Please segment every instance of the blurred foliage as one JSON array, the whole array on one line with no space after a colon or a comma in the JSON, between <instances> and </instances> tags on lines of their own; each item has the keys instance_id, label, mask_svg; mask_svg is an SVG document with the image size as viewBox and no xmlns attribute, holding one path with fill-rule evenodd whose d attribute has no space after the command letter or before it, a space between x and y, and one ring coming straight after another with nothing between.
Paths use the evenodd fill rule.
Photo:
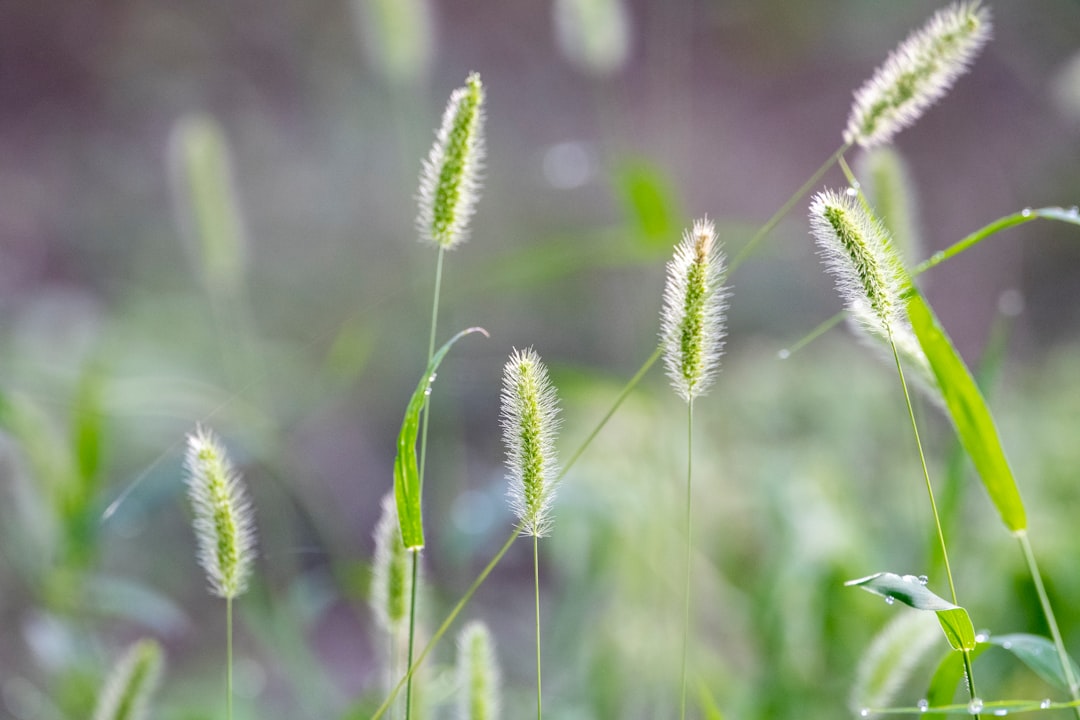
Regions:
<instances>
[{"instance_id":1,"label":"blurred foliage","mask_svg":"<svg viewBox=\"0 0 1080 720\"><path fill-rule=\"evenodd\" d=\"M158 637L169 661L155 718L197 720L221 717L224 609L207 594L195 560L180 466L183 436L200 420L222 432L252 488L261 548L253 589L237 606L237 718L366 718L385 696L387 647L365 605L378 500L391 487L395 432L423 362L434 255L413 241L411 195L445 89L471 69L484 72L491 99L488 181L472 241L446 258L444 333L482 324L493 337L448 356L432 398L425 625L437 624L510 531L497 422L499 370L509 349L534 344L550 362L566 415L560 450L568 458L654 345L665 258L691 213L709 215L735 250L836 145L851 89L900 35L934 6L757 2L655 5L614 0L491 5L363 0L326 5L295 1L269 7L121 3L96 11L58 2L18 3L0 30L0 67L19 82L1 88L0 146L11 158L0 174L0 710L16 720L85 719L113 660L136 637ZM693 697L701 718L833 718L845 713L857 666L871 640L901 612L842 583L883 569L927 575L941 591L922 481L895 375L837 330L783 361L776 351L836 308L797 211L735 279L728 353L716 389L696 405ZM564 480L552 537L542 542L546 704L553 718L670 718L680 651L684 409L654 369ZM1042 226L1004 238L932 271L932 300L965 356L988 348L991 406L1032 522L1032 538L1069 648L1080 649L1074 508L1080 506L1080 397L1075 232ZM904 141L928 251L1025 204L1074 204L1080 187L1071 85L1078 21L1074 9L1041 12L996 6L999 39L965 85ZM978 630L1047 633L1022 559L935 408L919 408L934 481L949 485L948 533L957 585ZM531 555L522 543L508 554L464 614L489 622L504 665L507 717L525 717L532 707ZM1006 652L987 651L976 664L985 698L1057 696L1054 689ZM423 694L432 716L451 710L453 648L445 642L425 672ZM946 643L942 636L895 697L920 699ZM1010 283L1009 332L983 338ZM554 26L587 13L607 34L579 35Z\"/></svg>"}]
</instances>

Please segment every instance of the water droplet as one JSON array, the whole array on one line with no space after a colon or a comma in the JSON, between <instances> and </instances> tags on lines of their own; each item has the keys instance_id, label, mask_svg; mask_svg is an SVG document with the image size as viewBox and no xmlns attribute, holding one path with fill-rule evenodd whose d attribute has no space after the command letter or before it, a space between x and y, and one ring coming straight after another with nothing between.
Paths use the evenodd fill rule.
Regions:
<instances>
[{"instance_id":1,"label":"water droplet","mask_svg":"<svg viewBox=\"0 0 1080 720\"><path fill-rule=\"evenodd\" d=\"M917 700L916 706L920 712L927 712L929 708L929 704L928 700L924 698L924 699Z\"/></svg>"},{"instance_id":2,"label":"water droplet","mask_svg":"<svg viewBox=\"0 0 1080 720\"><path fill-rule=\"evenodd\" d=\"M1005 641L1001 644L1002 648L1008 650L1012 648L1012 642L1010 641Z\"/></svg>"},{"instance_id":3,"label":"water droplet","mask_svg":"<svg viewBox=\"0 0 1080 720\"><path fill-rule=\"evenodd\" d=\"M858 189L855 187L850 187L845 190L847 196L851 197L855 197L858 193Z\"/></svg>"},{"instance_id":4,"label":"water droplet","mask_svg":"<svg viewBox=\"0 0 1080 720\"><path fill-rule=\"evenodd\" d=\"M1004 708L998 708L994 710L993 714L1000 717L1008 715L1008 709Z\"/></svg>"},{"instance_id":5,"label":"water droplet","mask_svg":"<svg viewBox=\"0 0 1080 720\"><path fill-rule=\"evenodd\" d=\"M1072 216L1076 216L1080 215L1080 206L1073 205L1068 211L1068 214Z\"/></svg>"},{"instance_id":6,"label":"water droplet","mask_svg":"<svg viewBox=\"0 0 1080 720\"><path fill-rule=\"evenodd\" d=\"M778 359L785 360L789 358L791 354L790 349L785 348L778 351Z\"/></svg>"},{"instance_id":7,"label":"water droplet","mask_svg":"<svg viewBox=\"0 0 1080 720\"><path fill-rule=\"evenodd\" d=\"M894 604L895 601L893 597L889 596L885 596L884 599L886 603L886 604L890 605Z\"/></svg>"},{"instance_id":8,"label":"water droplet","mask_svg":"<svg viewBox=\"0 0 1080 720\"><path fill-rule=\"evenodd\" d=\"M989 639L989 635L985 633L980 631L975 637L976 643L986 643Z\"/></svg>"},{"instance_id":9,"label":"water droplet","mask_svg":"<svg viewBox=\"0 0 1080 720\"><path fill-rule=\"evenodd\" d=\"M924 575L919 575L917 579L920 584L925 586L928 582L928 576Z\"/></svg>"},{"instance_id":10,"label":"water droplet","mask_svg":"<svg viewBox=\"0 0 1080 720\"><path fill-rule=\"evenodd\" d=\"M432 373L428 380L429 384L434 383L437 377L437 373Z\"/></svg>"},{"instance_id":11,"label":"water droplet","mask_svg":"<svg viewBox=\"0 0 1080 720\"><path fill-rule=\"evenodd\" d=\"M429 386L425 388L424 393L425 396L430 396L432 392L432 388Z\"/></svg>"},{"instance_id":12,"label":"water droplet","mask_svg":"<svg viewBox=\"0 0 1080 720\"><path fill-rule=\"evenodd\" d=\"M933 254L931 258L931 263L936 264L942 262L945 258L945 254L942 250Z\"/></svg>"},{"instance_id":13,"label":"water droplet","mask_svg":"<svg viewBox=\"0 0 1080 720\"><path fill-rule=\"evenodd\" d=\"M1048 698L1046 698L1041 701L1039 705L1040 709L1048 709L1052 706L1052 701Z\"/></svg>"},{"instance_id":14,"label":"water droplet","mask_svg":"<svg viewBox=\"0 0 1080 720\"><path fill-rule=\"evenodd\" d=\"M859 712L860 716L863 717L868 717L870 714L870 710L867 708L862 708Z\"/></svg>"},{"instance_id":15,"label":"water droplet","mask_svg":"<svg viewBox=\"0 0 1080 720\"><path fill-rule=\"evenodd\" d=\"M976 697L971 700L968 704L968 712L971 714L977 714L981 712L983 708L984 703L981 699Z\"/></svg>"},{"instance_id":16,"label":"water droplet","mask_svg":"<svg viewBox=\"0 0 1080 720\"><path fill-rule=\"evenodd\" d=\"M1025 207L1021 212L1021 216L1025 218L1031 217L1032 213L1032 209L1029 207Z\"/></svg>"}]
</instances>

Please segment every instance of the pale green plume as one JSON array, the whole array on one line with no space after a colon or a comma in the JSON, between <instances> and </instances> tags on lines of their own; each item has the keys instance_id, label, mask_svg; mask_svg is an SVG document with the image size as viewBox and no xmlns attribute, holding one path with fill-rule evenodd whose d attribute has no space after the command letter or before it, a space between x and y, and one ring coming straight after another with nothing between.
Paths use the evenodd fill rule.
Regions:
<instances>
[{"instance_id":1,"label":"pale green plume","mask_svg":"<svg viewBox=\"0 0 1080 720\"><path fill-rule=\"evenodd\" d=\"M494 649L494 643L486 625L478 621L473 621L464 626L458 637L457 669L459 689L459 720L495 720L501 717L500 689L501 675Z\"/></svg>"},{"instance_id":2,"label":"pale green plume","mask_svg":"<svg viewBox=\"0 0 1080 720\"><path fill-rule=\"evenodd\" d=\"M522 351L514 350L505 366L501 399L501 418L510 484L508 495L511 506L522 525L522 535L545 536L550 528L550 508L553 501L558 470L554 442L558 427L558 403L555 390L549 379L547 369L532 348Z\"/></svg>"},{"instance_id":3,"label":"pale green plume","mask_svg":"<svg viewBox=\"0 0 1080 720\"><path fill-rule=\"evenodd\" d=\"M555 0L552 6L555 35L558 47L564 57L580 70L591 75L606 76L617 72L625 66L630 56L632 32L630 13L625 0Z\"/></svg>"},{"instance_id":4,"label":"pale green plume","mask_svg":"<svg viewBox=\"0 0 1080 720\"><path fill-rule=\"evenodd\" d=\"M255 537L253 513L239 475L233 467L221 443L211 431L200 426L188 438L188 447L185 465L188 473L188 493L194 512L194 527L199 549L198 558L207 575L211 591L221 598L232 599L245 591L255 553Z\"/></svg>"},{"instance_id":5,"label":"pale green plume","mask_svg":"<svg viewBox=\"0 0 1080 720\"><path fill-rule=\"evenodd\" d=\"M924 27L914 32L889 55L885 62L856 93L844 137L845 142L868 147L889 142L896 133L914 123L925 110L946 94L958 77L966 71L991 34L990 12L977 1L956 3L937 12Z\"/></svg>"},{"instance_id":6,"label":"pale green plume","mask_svg":"<svg viewBox=\"0 0 1080 720\"><path fill-rule=\"evenodd\" d=\"M910 281L893 247L887 231L863 206L854 195L823 191L813 197L810 209L811 231L817 241L822 259L835 280L837 289L857 329L880 345L886 347L891 358L890 338L904 363L915 369L920 382L935 401L940 402L940 394L928 362L910 326L902 296Z\"/></svg>"},{"instance_id":7,"label":"pale green plume","mask_svg":"<svg viewBox=\"0 0 1080 720\"><path fill-rule=\"evenodd\" d=\"M451 95L433 146L422 168L418 195L419 209L417 224L421 238L446 249L452 248L467 239L469 221L474 211L480 188L480 176L484 154L483 128L485 95L479 74L473 73L468 76L465 86L455 90Z\"/></svg>"},{"instance_id":8,"label":"pale green plume","mask_svg":"<svg viewBox=\"0 0 1080 720\"><path fill-rule=\"evenodd\" d=\"M163 663L161 647L155 640L145 639L137 642L128 649L112 670L99 697L92 720L144 720L148 717L149 703L160 681Z\"/></svg>"},{"instance_id":9,"label":"pale green plume","mask_svg":"<svg viewBox=\"0 0 1080 720\"><path fill-rule=\"evenodd\" d=\"M679 395L688 402L704 393L712 383L718 368L723 345L727 290L721 285L724 261L713 223L705 218L695 222L691 231L685 232L681 243L675 247L673 259L667 264L667 280L664 292L660 334L667 374Z\"/></svg>"},{"instance_id":10,"label":"pale green plume","mask_svg":"<svg viewBox=\"0 0 1080 720\"><path fill-rule=\"evenodd\" d=\"M381 503L382 511L374 532L375 552L372 581L369 602L378 624L391 636L395 636L404 629L408 620L412 578L409 555L402 543L393 492L384 496Z\"/></svg>"},{"instance_id":11,"label":"pale green plume","mask_svg":"<svg viewBox=\"0 0 1080 720\"><path fill-rule=\"evenodd\" d=\"M430 0L353 0L357 27L368 59L379 71L390 85L403 85L417 82L425 76L430 68L435 42L434 25Z\"/></svg>"}]
</instances>

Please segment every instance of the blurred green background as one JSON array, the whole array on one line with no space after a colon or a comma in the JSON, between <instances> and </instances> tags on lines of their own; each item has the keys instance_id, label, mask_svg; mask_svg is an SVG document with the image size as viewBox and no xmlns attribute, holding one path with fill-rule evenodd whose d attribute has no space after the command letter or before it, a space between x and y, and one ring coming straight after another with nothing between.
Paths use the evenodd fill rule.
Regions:
<instances>
[{"instance_id":1,"label":"blurred green background","mask_svg":"<svg viewBox=\"0 0 1080 720\"><path fill-rule=\"evenodd\" d=\"M476 69L488 93L486 179L470 241L447 257L440 335L481 324L493 337L465 341L446 359L434 391L426 502L426 619L437 623L510 531L497 418L500 369L511 348L533 345L551 366L564 404L563 458L578 446L655 345L666 257L691 218L709 214L733 254L840 143L852 93L901 39L939 6L938 2L565 0L527 3L403 0L256 3L17 0L0 11L0 717L49 720L87 717L104 674L126 642L150 634L165 644L169 667L154 718L222 718L223 614L196 564L181 470L182 438L201 420L225 436L255 498L260 552L253 589L238 604L238 718L362 717L385 696L384 647L365 602L378 501L391 485L394 439L425 354L435 252L414 240L416 178L449 92ZM928 575L939 590L924 491L896 377L840 328L784 361L777 354L840 307L813 251L802 201L734 277L724 369L711 395L697 404L693 662L704 718L841 717L860 653L889 618L903 613L841 583L880 570ZM680 647L684 407L655 368L567 477L542 554L546 707L553 718L672 718ZM988 357L987 390L1032 518L1032 534L1070 649L1080 650L1080 541L1073 530L1080 492L1080 238L1074 226L1034 222L995 238L924 277L926 291L969 363ZM952 93L896 141L917 188L923 256L1022 206L1075 205L1080 196L1080 3L992 3L996 37ZM1046 633L1021 557L955 449L949 425L928 405L922 413L933 475L952 502L950 540L959 593L980 629ZM491 623L506 673L506 718L528 717L533 689L531 556L524 544L512 550L464 614ZM1053 694L1009 657L987 653L978 663L984 698ZM423 683L431 716L448 715L453 641L444 642ZM926 668L900 697L909 704L925 693ZM843 182L835 168L820 185Z\"/></svg>"}]
</instances>

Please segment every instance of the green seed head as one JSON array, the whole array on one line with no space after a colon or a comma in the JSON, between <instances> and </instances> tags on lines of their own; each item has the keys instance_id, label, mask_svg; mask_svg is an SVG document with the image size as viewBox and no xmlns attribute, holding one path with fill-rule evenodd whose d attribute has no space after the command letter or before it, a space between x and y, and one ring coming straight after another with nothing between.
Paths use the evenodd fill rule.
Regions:
<instances>
[{"instance_id":1,"label":"green seed head","mask_svg":"<svg viewBox=\"0 0 1080 720\"><path fill-rule=\"evenodd\" d=\"M845 142L868 147L889 142L898 131L913 124L925 110L946 94L958 77L964 73L990 37L991 27L989 11L976 2L960 2L938 11L924 27L912 34L888 56L885 62L856 93L844 137Z\"/></svg>"},{"instance_id":2,"label":"green seed head","mask_svg":"<svg viewBox=\"0 0 1080 720\"><path fill-rule=\"evenodd\" d=\"M727 290L721 285L724 262L713 224L705 218L695 222L691 231L685 233L681 243L675 247L674 258L666 265L668 270L661 315L661 337L667 374L679 395L688 402L706 391L715 377L723 347Z\"/></svg>"},{"instance_id":3,"label":"green seed head","mask_svg":"<svg viewBox=\"0 0 1080 720\"><path fill-rule=\"evenodd\" d=\"M156 641L144 639L131 646L112 670L99 697L93 716L93 720L143 720L147 719L150 700L160 681L163 663L161 647Z\"/></svg>"},{"instance_id":4,"label":"green seed head","mask_svg":"<svg viewBox=\"0 0 1080 720\"><path fill-rule=\"evenodd\" d=\"M411 582L408 552L402 543L393 492L383 497L382 511L374 533L375 552L370 604L378 624L392 637L401 631L408 619Z\"/></svg>"},{"instance_id":5,"label":"green seed head","mask_svg":"<svg viewBox=\"0 0 1080 720\"><path fill-rule=\"evenodd\" d=\"M458 716L460 720L494 720L500 717L500 670L494 651L494 644L487 626L480 621L472 621L464 627L458 637L457 669L459 686L459 711Z\"/></svg>"},{"instance_id":6,"label":"green seed head","mask_svg":"<svg viewBox=\"0 0 1080 720\"><path fill-rule=\"evenodd\" d=\"M452 93L434 144L422 168L418 196L419 202L418 229L422 238L447 250L466 240L469 221L474 211L480 187L480 175L484 153L483 129L485 93L479 75L474 73L467 78L466 85Z\"/></svg>"},{"instance_id":7,"label":"green seed head","mask_svg":"<svg viewBox=\"0 0 1080 720\"><path fill-rule=\"evenodd\" d=\"M532 348L522 351L514 351L505 366L501 402L501 421L510 481L509 496L511 506L522 525L522 534L541 537L551 529L550 509L555 493L555 482L558 475L554 441L558 426L558 409L556 391L550 382L546 368Z\"/></svg>"},{"instance_id":8,"label":"green seed head","mask_svg":"<svg viewBox=\"0 0 1080 720\"><path fill-rule=\"evenodd\" d=\"M207 429L198 426L194 434L188 435L188 447L185 465L188 473L188 493L194 512L194 527L199 550L198 559L208 576L211 592L222 598L232 599L244 592L255 554L255 536L253 514L239 475L234 469L218 439Z\"/></svg>"}]
</instances>

